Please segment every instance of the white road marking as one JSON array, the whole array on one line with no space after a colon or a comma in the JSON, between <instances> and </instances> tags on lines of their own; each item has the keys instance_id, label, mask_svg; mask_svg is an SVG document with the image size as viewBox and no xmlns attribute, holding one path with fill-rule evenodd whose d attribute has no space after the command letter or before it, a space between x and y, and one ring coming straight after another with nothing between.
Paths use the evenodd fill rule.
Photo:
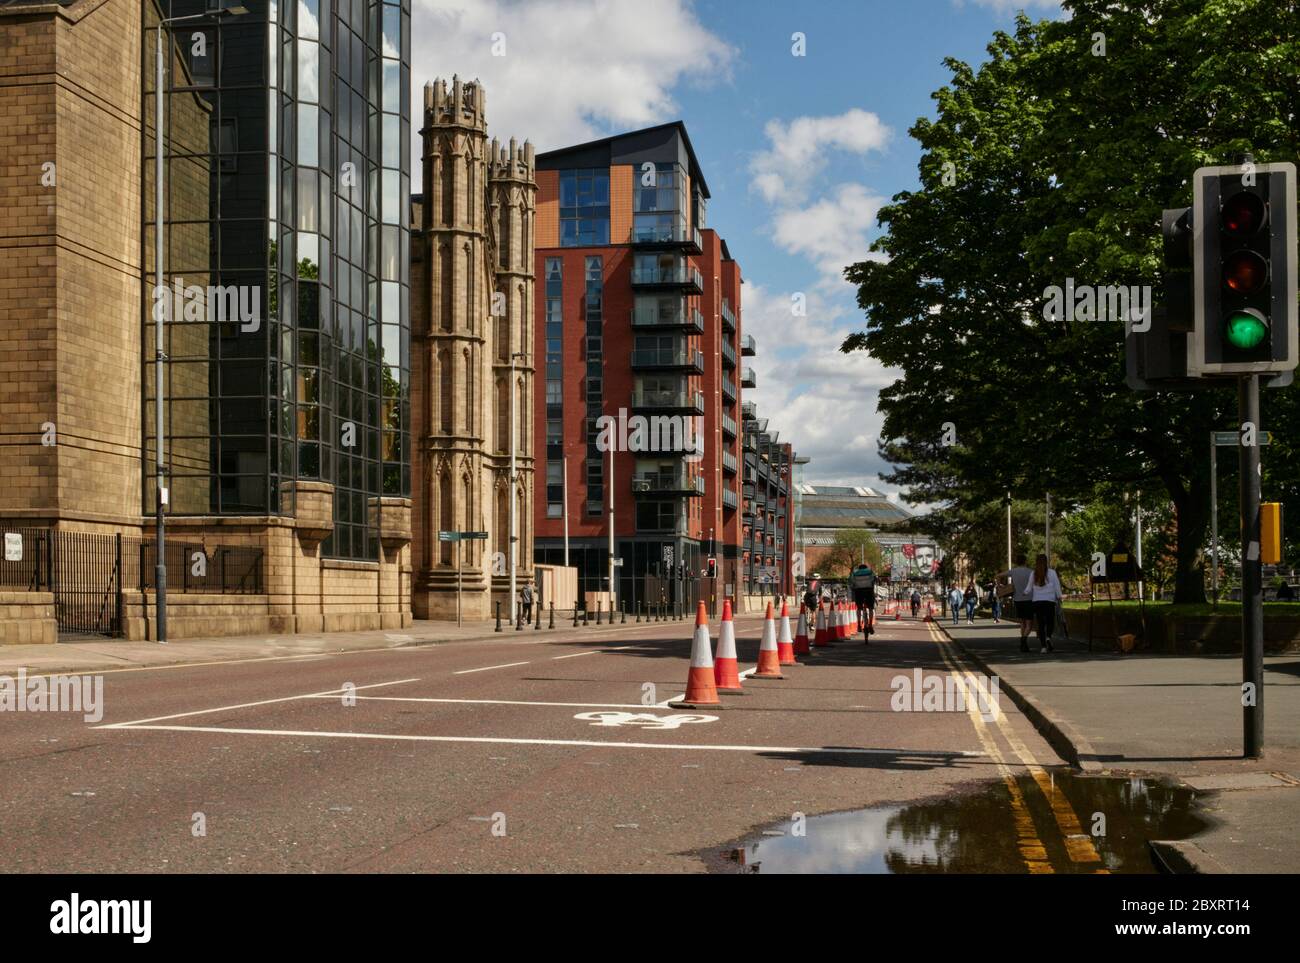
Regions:
<instances>
[{"instance_id":1,"label":"white road marking","mask_svg":"<svg viewBox=\"0 0 1300 963\"><path fill-rule=\"evenodd\" d=\"M588 651L586 652L573 653L557 656L552 656L553 660L567 659L571 658L584 656L588 655L599 654L599 651Z\"/></svg>"},{"instance_id":2,"label":"white road marking","mask_svg":"<svg viewBox=\"0 0 1300 963\"><path fill-rule=\"evenodd\" d=\"M342 695L344 691L341 687L336 689L260 701L192 711L128 722L100 725L92 728L107 729L126 728L142 724L239 709L293 701L317 697L337 697ZM354 687L356 691L419 681L418 677Z\"/></svg>"},{"instance_id":3,"label":"white road marking","mask_svg":"<svg viewBox=\"0 0 1300 963\"><path fill-rule=\"evenodd\" d=\"M639 704L612 704L588 702L548 702L517 700L471 699L421 697L389 697L357 696L358 701L385 701L483 705L507 705L553 707L638 709L650 708ZM312 697L333 700L338 697L329 694Z\"/></svg>"},{"instance_id":4,"label":"white road marking","mask_svg":"<svg viewBox=\"0 0 1300 963\"><path fill-rule=\"evenodd\" d=\"M510 667L520 666L529 664L528 660L519 662L489 666L471 669L461 670L454 672L455 675L476 673L478 672Z\"/></svg>"},{"instance_id":5,"label":"white road marking","mask_svg":"<svg viewBox=\"0 0 1300 963\"><path fill-rule=\"evenodd\" d=\"M232 728L197 726L140 724L128 728L143 730L277 736L303 738L343 738L369 740L562 746L593 748L634 748L693 751L768 752L801 753L831 755L914 755L962 757L981 757L986 753L974 751L939 752L927 750L779 746L652 743L528 738L454 736L264 729ZM124 728L120 725L100 728Z\"/></svg>"}]
</instances>

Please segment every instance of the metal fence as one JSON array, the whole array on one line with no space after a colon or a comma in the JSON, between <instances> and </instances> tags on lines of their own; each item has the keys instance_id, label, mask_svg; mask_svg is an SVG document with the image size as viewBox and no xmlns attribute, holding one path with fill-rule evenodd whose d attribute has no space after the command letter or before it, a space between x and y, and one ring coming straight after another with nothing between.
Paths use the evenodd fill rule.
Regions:
<instances>
[{"instance_id":1,"label":"metal fence","mask_svg":"<svg viewBox=\"0 0 1300 963\"><path fill-rule=\"evenodd\" d=\"M122 593L124 589L151 590L155 588L156 542L114 534L60 531L43 528L7 528L5 533L20 536L20 558L9 561L0 553L0 590L53 592L60 634L79 633L114 636L122 633ZM168 593L259 594L264 593L264 559L262 549L247 547L206 547L198 543L166 542L167 585Z\"/></svg>"}]
</instances>

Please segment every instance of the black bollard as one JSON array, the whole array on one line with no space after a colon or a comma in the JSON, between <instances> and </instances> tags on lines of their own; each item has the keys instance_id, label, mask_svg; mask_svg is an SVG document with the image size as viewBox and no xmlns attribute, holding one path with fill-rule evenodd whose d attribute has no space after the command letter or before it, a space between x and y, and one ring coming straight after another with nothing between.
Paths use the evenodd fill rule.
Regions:
<instances>
[{"instance_id":1,"label":"black bollard","mask_svg":"<svg viewBox=\"0 0 1300 963\"><path fill-rule=\"evenodd\" d=\"M589 619L590 612L589 608L583 608L583 623L584 627L589 626L590 622L590 617Z\"/></svg>"},{"instance_id":2,"label":"black bollard","mask_svg":"<svg viewBox=\"0 0 1300 963\"><path fill-rule=\"evenodd\" d=\"M549 608L549 616L548 629L555 629L555 611L553 601Z\"/></svg>"},{"instance_id":3,"label":"black bollard","mask_svg":"<svg viewBox=\"0 0 1300 963\"><path fill-rule=\"evenodd\" d=\"M496 619L495 632L502 632L501 613L501 605L500 601L495 602L496 610Z\"/></svg>"},{"instance_id":4,"label":"black bollard","mask_svg":"<svg viewBox=\"0 0 1300 963\"><path fill-rule=\"evenodd\" d=\"M534 628L536 630L541 630L542 626L542 610L539 602L536 609L537 615L536 622Z\"/></svg>"},{"instance_id":5,"label":"black bollard","mask_svg":"<svg viewBox=\"0 0 1300 963\"><path fill-rule=\"evenodd\" d=\"M621 617L620 624L627 624L626 613L626 606L624 605L621 610Z\"/></svg>"},{"instance_id":6,"label":"black bollard","mask_svg":"<svg viewBox=\"0 0 1300 963\"><path fill-rule=\"evenodd\" d=\"M641 621L641 613L644 603L637 607L635 615L635 622L639 624Z\"/></svg>"},{"instance_id":7,"label":"black bollard","mask_svg":"<svg viewBox=\"0 0 1300 963\"><path fill-rule=\"evenodd\" d=\"M579 621L578 610L575 602L575 607L573 611L573 627L578 627Z\"/></svg>"}]
</instances>

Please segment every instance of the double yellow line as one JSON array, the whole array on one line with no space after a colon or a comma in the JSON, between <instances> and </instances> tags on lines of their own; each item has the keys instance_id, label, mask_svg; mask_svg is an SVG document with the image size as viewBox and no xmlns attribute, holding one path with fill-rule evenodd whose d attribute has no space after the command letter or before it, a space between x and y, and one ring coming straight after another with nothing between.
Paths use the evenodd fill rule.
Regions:
<instances>
[{"instance_id":1,"label":"double yellow line","mask_svg":"<svg viewBox=\"0 0 1300 963\"><path fill-rule=\"evenodd\" d=\"M965 695L966 710L983 748L994 761L1010 795L1019 851L1029 873L1054 873L1055 869L1035 825L1025 797L998 743L993 730L983 716L967 677L967 663L932 621L927 627L950 674ZM1090 867L1097 873L1106 873L1101 857L1065 795L1057 791L1050 776L1038 763L997 705L989 707L996 729L1031 776L1048 803L1069 860L1081 868Z\"/></svg>"}]
</instances>

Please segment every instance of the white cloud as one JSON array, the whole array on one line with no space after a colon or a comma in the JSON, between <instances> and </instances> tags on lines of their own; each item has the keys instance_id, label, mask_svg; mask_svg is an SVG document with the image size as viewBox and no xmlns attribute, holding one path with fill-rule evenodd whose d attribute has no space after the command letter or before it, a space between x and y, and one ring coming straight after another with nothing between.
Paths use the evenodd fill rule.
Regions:
<instances>
[{"instance_id":1,"label":"white cloud","mask_svg":"<svg viewBox=\"0 0 1300 963\"><path fill-rule=\"evenodd\" d=\"M790 292L770 292L757 282L745 283L741 317L742 332L756 337L757 355L743 362L754 369L758 388L743 390L744 401L755 401L759 416L768 419L768 429L779 432L782 440L792 442L797 453L813 459L805 470L806 478L826 484L865 485L885 491L894 488L879 481L880 473L889 469L876 450L881 421L875 403L878 390L897 377L865 353L842 354L838 348L852 328L852 318L840 303L814 292L808 296L806 316L792 315Z\"/></svg>"},{"instance_id":2,"label":"white cloud","mask_svg":"<svg viewBox=\"0 0 1300 963\"><path fill-rule=\"evenodd\" d=\"M862 155L883 149L892 133L876 114L854 107L841 115L817 117L802 116L786 124L773 119L764 126L770 146L751 160L752 185L769 202L795 203L806 196L809 185L826 166L828 149Z\"/></svg>"},{"instance_id":3,"label":"white cloud","mask_svg":"<svg viewBox=\"0 0 1300 963\"><path fill-rule=\"evenodd\" d=\"M1037 11L1049 11L1062 12L1061 0L953 0L954 7L965 7L969 1L978 6L989 9L999 14L1014 14L1022 10L1032 14Z\"/></svg>"},{"instance_id":4,"label":"white cloud","mask_svg":"<svg viewBox=\"0 0 1300 963\"><path fill-rule=\"evenodd\" d=\"M824 282L843 285L842 270L848 265L868 257L869 233L875 227L877 214L886 199L870 192L861 184L847 183L839 185L828 195L806 206L783 208L776 213L773 223L773 239L784 251L806 257L816 267Z\"/></svg>"},{"instance_id":5,"label":"white cloud","mask_svg":"<svg viewBox=\"0 0 1300 963\"><path fill-rule=\"evenodd\" d=\"M568 146L618 131L674 120L678 107L670 92L679 82L726 79L737 51L702 25L686 0L659 0L652 6L633 0L414 0L412 52L413 103L421 110L423 84L437 77L481 80L486 88L489 133L504 139L531 140L539 151ZM497 33L504 36L504 56L492 55ZM412 144L418 171L418 144Z\"/></svg>"}]
</instances>

